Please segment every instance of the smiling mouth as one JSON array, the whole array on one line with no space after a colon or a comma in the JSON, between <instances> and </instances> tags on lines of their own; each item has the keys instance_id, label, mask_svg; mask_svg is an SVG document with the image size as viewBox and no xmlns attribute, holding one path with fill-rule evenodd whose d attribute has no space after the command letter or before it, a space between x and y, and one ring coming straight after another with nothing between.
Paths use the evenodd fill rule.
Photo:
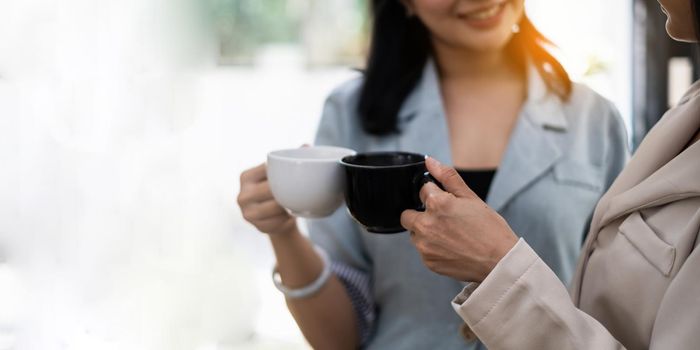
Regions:
<instances>
[{"instance_id":1,"label":"smiling mouth","mask_svg":"<svg viewBox=\"0 0 700 350\"><path fill-rule=\"evenodd\" d=\"M475 11L458 15L461 19L471 20L482 21L490 19L498 15L508 2L504 1L491 6Z\"/></svg>"}]
</instances>

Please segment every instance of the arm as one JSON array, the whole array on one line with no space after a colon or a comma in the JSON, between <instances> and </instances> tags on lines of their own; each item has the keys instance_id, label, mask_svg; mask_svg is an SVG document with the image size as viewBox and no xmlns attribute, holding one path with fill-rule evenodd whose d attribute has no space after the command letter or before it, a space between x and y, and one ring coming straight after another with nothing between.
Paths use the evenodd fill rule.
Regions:
<instances>
[{"instance_id":1,"label":"arm","mask_svg":"<svg viewBox=\"0 0 700 350\"><path fill-rule=\"evenodd\" d=\"M565 287L551 270L524 241L520 240L480 285L469 286L453 302L453 307L471 329L489 349L582 349L611 350L624 348L599 322L575 307Z\"/></svg>"},{"instance_id":2,"label":"arm","mask_svg":"<svg viewBox=\"0 0 700 350\"><path fill-rule=\"evenodd\" d=\"M339 279L334 275L318 293L308 298L298 299L287 299L288 308L299 326L302 332L313 348L324 349L355 349L359 347L359 338L355 313L350 299ZM283 284L291 288L298 288L309 284L320 274L323 267L320 258L308 240L296 230L288 235L276 235L270 237L277 260L278 268Z\"/></svg>"},{"instance_id":3,"label":"arm","mask_svg":"<svg viewBox=\"0 0 700 350\"><path fill-rule=\"evenodd\" d=\"M503 259L481 285L469 287L452 302L455 310L490 349L580 349L611 350L624 348L598 321L575 307L564 287L552 272L522 239ZM649 344L650 350L694 348L700 343L700 302L700 251L695 248L669 286L659 306Z\"/></svg>"}]
</instances>

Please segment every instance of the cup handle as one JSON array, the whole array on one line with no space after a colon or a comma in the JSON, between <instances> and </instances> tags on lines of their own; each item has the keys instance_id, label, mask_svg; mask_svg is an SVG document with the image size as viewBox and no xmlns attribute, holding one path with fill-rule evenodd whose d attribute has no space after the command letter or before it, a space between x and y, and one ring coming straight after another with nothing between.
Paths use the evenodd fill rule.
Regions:
<instances>
[{"instance_id":1,"label":"cup handle","mask_svg":"<svg viewBox=\"0 0 700 350\"><path fill-rule=\"evenodd\" d=\"M420 199L420 197L419 193L423 186L429 182L431 182L438 186L440 189L445 190L442 184L436 179L427 171L421 175L419 179L417 188L416 193L418 200L421 204L420 209L419 207L418 211L425 211L425 206Z\"/></svg>"}]
</instances>

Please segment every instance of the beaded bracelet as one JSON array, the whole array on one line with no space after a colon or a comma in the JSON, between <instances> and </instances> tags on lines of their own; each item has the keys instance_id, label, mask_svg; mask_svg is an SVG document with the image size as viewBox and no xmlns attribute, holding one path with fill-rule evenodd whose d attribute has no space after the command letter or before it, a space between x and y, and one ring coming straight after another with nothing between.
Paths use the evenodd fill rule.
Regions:
<instances>
[{"instance_id":1,"label":"beaded bracelet","mask_svg":"<svg viewBox=\"0 0 700 350\"><path fill-rule=\"evenodd\" d=\"M296 289L291 289L283 285L277 267L273 268L272 275L273 283L278 290L284 294L286 298L295 299L307 298L315 294L324 286L331 276L332 272L330 259L325 251L315 245L315 249L320 256L323 264L323 269L318 278L306 286Z\"/></svg>"}]
</instances>

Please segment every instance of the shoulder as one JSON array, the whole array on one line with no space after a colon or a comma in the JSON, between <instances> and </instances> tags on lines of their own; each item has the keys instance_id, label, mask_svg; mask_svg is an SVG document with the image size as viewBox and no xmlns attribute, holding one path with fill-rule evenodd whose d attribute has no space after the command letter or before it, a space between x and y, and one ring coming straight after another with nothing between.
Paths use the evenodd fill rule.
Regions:
<instances>
[{"instance_id":1,"label":"shoulder","mask_svg":"<svg viewBox=\"0 0 700 350\"><path fill-rule=\"evenodd\" d=\"M362 73L358 73L357 76L340 84L333 89L328 96L326 102L328 103L332 103L338 106L355 107L358 102L364 80Z\"/></svg>"},{"instance_id":2,"label":"shoulder","mask_svg":"<svg viewBox=\"0 0 700 350\"><path fill-rule=\"evenodd\" d=\"M628 141L626 126L615 105L609 100L583 84L573 83L571 95L565 101L550 92L542 103L542 113L549 113L560 116L558 118L543 116L562 123L566 131L559 134L558 139L562 148L572 156L582 162L597 165L605 165L612 158L615 162L624 163L628 151L627 145ZM564 120L556 120L560 118Z\"/></svg>"},{"instance_id":3,"label":"shoulder","mask_svg":"<svg viewBox=\"0 0 700 350\"><path fill-rule=\"evenodd\" d=\"M322 123L329 123L338 125L343 124L347 128L357 122L358 107L363 81L363 75L359 74L357 76L344 82L334 88L327 97L323 109L322 118Z\"/></svg>"},{"instance_id":4,"label":"shoulder","mask_svg":"<svg viewBox=\"0 0 700 350\"><path fill-rule=\"evenodd\" d=\"M566 119L570 128L580 134L584 134L586 138L594 142L600 142L595 140L616 141L622 141L626 142L627 136L626 126L615 104L586 85L574 82L571 95L568 100L563 103Z\"/></svg>"},{"instance_id":5,"label":"shoulder","mask_svg":"<svg viewBox=\"0 0 700 350\"><path fill-rule=\"evenodd\" d=\"M629 157L628 138L626 125L614 103L587 86L579 83L574 83L571 95L568 100L563 104L567 121L571 145L571 150L592 164L608 168L605 189L609 186L611 182L617 175Z\"/></svg>"},{"instance_id":6,"label":"shoulder","mask_svg":"<svg viewBox=\"0 0 700 350\"><path fill-rule=\"evenodd\" d=\"M572 87L572 91L568 100L564 102L565 109L568 111L567 115L570 119L577 119L582 122L622 122L620 115L617 108L612 101L604 97L586 85L578 83L574 83Z\"/></svg>"},{"instance_id":7,"label":"shoulder","mask_svg":"<svg viewBox=\"0 0 700 350\"><path fill-rule=\"evenodd\" d=\"M333 89L326 99L316 134L315 144L321 144L347 147L351 148L355 146L354 141L361 132L361 128L358 121L357 112L360 93L363 81L362 74L339 85Z\"/></svg>"}]
</instances>

